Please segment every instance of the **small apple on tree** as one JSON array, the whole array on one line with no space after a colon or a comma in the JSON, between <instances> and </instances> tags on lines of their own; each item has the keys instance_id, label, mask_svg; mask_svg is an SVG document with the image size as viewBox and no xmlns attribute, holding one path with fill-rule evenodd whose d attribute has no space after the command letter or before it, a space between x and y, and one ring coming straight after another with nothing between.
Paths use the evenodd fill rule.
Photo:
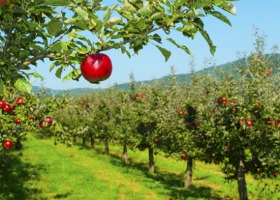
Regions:
<instances>
[{"instance_id":1,"label":"small apple on tree","mask_svg":"<svg viewBox=\"0 0 280 200\"><path fill-rule=\"evenodd\" d=\"M101 81L103 81L109 78L112 72L112 64L111 59L107 55L100 53L95 53L97 54L92 54L88 56L85 57L81 64L81 72L84 78L90 82L93 83L98 83Z\"/></svg>"},{"instance_id":2,"label":"small apple on tree","mask_svg":"<svg viewBox=\"0 0 280 200\"><path fill-rule=\"evenodd\" d=\"M185 153L184 152L181 156L182 159L185 160L187 159L187 154Z\"/></svg>"},{"instance_id":3,"label":"small apple on tree","mask_svg":"<svg viewBox=\"0 0 280 200\"><path fill-rule=\"evenodd\" d=\"M10 140L6 140L3 142L3 146L5 149L9 149L13 147L13 142Z\"/></svg>"},{"instance_id":4,"label":"small apple on tree","mask_svg":"<svg viewBox=\"0 0 280 200\"><path fill-rule=\"evenodd\" d=\"M53 121L53 118L49 116L48 115L45 119L48 124L48 125L52 125Z\"/></svg>"},{"instance_id":5,"label":"small apple on tree","mask_svg":"<svg viewBox=\"0 0 280 200\"><path fill-rule=\"evenodd\" d=\"M19 105L23 104L24 102L24 98L22 97L18 97L16 101L16 104Z\"/></svg>"}]
</instances>

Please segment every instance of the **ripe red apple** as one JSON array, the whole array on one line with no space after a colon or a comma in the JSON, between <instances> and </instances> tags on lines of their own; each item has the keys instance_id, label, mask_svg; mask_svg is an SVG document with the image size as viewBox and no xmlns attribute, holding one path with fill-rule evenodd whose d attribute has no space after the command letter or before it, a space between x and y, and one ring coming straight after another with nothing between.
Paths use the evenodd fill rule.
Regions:
<instances>
[{"instance_id":1,"label":"ripe red apple","mask_svg":"<svg viewBox=\"0 0 280 200\"><path fill-rule=\"evenodd\" d=\"M224 151L227 151L225 152L229 151L229 146L225 146Z\"/></svg>"},{"instance_id":2,"label":"ripe red apple","mask_svg":"<svg viewBox=\"0 0 280 200\"><path fill-rule=\"evenodd\" d=\"M249 127L253 125L253 122L250 120L246 122L246 125Z\"/></svg>"},{"instance_id":3,"label":"ripe red apple","mask_svg":"<svg viewBox=\"0 0 280 200\"><path fill-rule=\"evenodd\" d=\"M5 101L4 100L0 100L0 107L4 107L5 105Z\"/></svg>"},{"instance_id":4,"label":"ripe red apple","mask_svg":"<svg viewBox=\"0 0 280 200\"><path fill-rule=\"evenodd\" d=\"M84 58L84 59L81 64L81 72L84 78L90 82L93 83L98 83L99 81L103 81L109 78L112 72L112 63L110 59L107 55L100 53L95 53L97 54L92 54Z\"/></svg>"},{"instance_id":5,"label":"ripe red apple","mask_svg":"<svg viewBox=\"0 0 280 200\"><path fill-rule=\"evenodd\" d=\"M158 140L160 139L156 138L153 140L157 143L160 141Z\"/></svg>"},{"instance_id":6,"label":"ripe red apple","mask_svg":"<svg viewBox=\"0 0 280 200\"><path fill-rule=\"evenodd\" d=\"M137 94L133 96L133 99L134 101L139 98L142 99L143 97L143 95L141 94Z\"/></svg>"},{"instance_id":7,"label":"ripe red apple","mask_svg":"<svg viewBox=\"0 0 280 200\"><path fill-rule=\"evenodd\" d=\"M273 176L276 177L278 176L278 172L273 172Z\"/></svg>"},{"instance_id":8,"label":"ripe red apple","mask_svg":"<svg viewBox=\"0 0 280 200\"><path fill-rule=\"evenodd\" d=\"M5 149L9 149L13 147L13 142L11 140L7 140L3 142L3 146Z\"/></svg>"},{"instance_id":9,"label":"ripe red apple","mask_svg":"<svg viewBox=\"0 0 280 200\"><path fill-rule=\"evenodd\" d=\"M39 122L39 126L42 128L46 128L47 126L47 122L44 120L43 120Z\"/></svg>"},{"instance_id":10,"label":"ripe red apple","mask_svg":"<svg viewBox=\"0 0 280 200\"><path fill-rule=\"evenodd\" d=\"M19 105L23 104L24 102L24 98L22 97L18 97L16 101L16 104Z\"/></svg>"},{"instance_id":11,"label":"ripe red apple","mask_svg":"<svg viewBox=\"0 0 280 200\"><path fill-rule=\"evenodd\" d=\"M218 98L217 101L218 104L222 103L222 98Z\"/></svg>"},{"instance_id":12,"label":"ripe red apple","mask_svg":"<svg viewBox=\"0 0 280 200\"><path fill-rule=\"evenodd\" d=\"M185 160L187 159L187 154L185 153L184 152L181 156L182 159Z\"/></svg>"},{"instance_id":13,"label":"ripe red apple","mask_svg":"<svg viewBox=\"0 0 280 200\"><path fill-rule=\"evenodd\" d=\"M267 123L270 124L268 125L275 126L277 122L274 120L271 120Z\"/></svg>"},{"instance_id":14,"label":"ripe red apple","mask_svg":"<svg viewBox=\"0 0 280 200\"><path fill-rule=\"evenodd\" d=\"M21 119L17 118L16 120L15 118L15 123L18 124L22 123L21 122Z\"/></svg>"},{"instance_id":15,"label":"ripe red apple","mask_svg":"<svg viewBox=\"0 0 280 200\"><path fill-rule=\"evenodd\" d=\"M12 110L11 106L7 104L5 104L2 108L3 111L6 112L10 112L8 111Z\"/></svg>"},{"instance_id":16,"label":"ripe red apple","mask_svg":"<svg viewBox=\"0 0 280 200\"><path fill-rule=\"evenodd\" d=\"M48 115L45 119L48 124L51 125L52 125L53 121L53 118L49 116Z\"/></svg>"},{"instance_id":17,"label":"ripe red apple","mask_svg":"<svg viewBox=\"0 0 280 200\"><path fill-rule=\"evenodd\" d=\"M225 105L227 102L227 98L225 97L223 97L222 100Z\"/></svg>"},{"instance_id":18,"label":"ripe red apple","mask_svg":"<svg viewBox=\"0 0 280 200\"><path fill-rule=\"evenodd\" d=\"M271 75L271 72L268 68L265 73L266 73L267 76Z\"/></svg>"}]
</instances>

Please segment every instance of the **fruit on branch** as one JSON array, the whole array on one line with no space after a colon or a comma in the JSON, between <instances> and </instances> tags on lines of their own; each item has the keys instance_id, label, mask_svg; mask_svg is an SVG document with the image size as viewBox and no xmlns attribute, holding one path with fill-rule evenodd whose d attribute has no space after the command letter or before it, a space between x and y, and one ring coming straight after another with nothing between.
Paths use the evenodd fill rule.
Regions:
<instances>
[{"instance_id":1,"label":"fruit on branch","mask_svg":"<svg viewBox=\"0 0 280 200\"><path fill-rule=\"evenodd\" d=\"M13 142L10 140L6 140L3 142L3 146L5 149L9 149L13 147Z\"/></svg>"},{"instance_id":2,"label":"fruit on branch","mask_svg":"<svg viewBox=\"0 0 280 200\"><path fill-rule=\"evenodd\" d=\"M138 99L143 99L144 96L141 94L135 94L132 99L135 101Z\"/></svg>"},{"instance_id":3,"label":"fruit on branch","mask_svg":"<svg viewBox=\"0 0 280 200\"><path fill-rule=\"evenodd\" d=\"M185 160L187 159L187 154L185 153L184 152L181 156L182 159Z\"/></svg>"},{"instance_id":4,"label":"fruit on branch","mask_svg":"<svg viewBox=\"0 0 280 200\"><path fill-rule=\"evenodd\" d=\"M84 60L82 61L80 69L83 76L86 80L92 83L98 83L101 81L103 81L109 78L112 72L112 63L109 57L109 56L106 55L101 53L95 53L97 54L92 54L84 58Z\"/></svg>"},{"instance_id":5,"label":"fruit on branch","mask_svg":"<svg viewBox=\"0 0 280 200\"><path fill-rule=\"evenodd\" d=\"M16 120L15 118L15 123L18 124L22 123L21 122L21 119L17 118Z\"/></svg>"},{"instance_id":6,"label":"fruit on branch","mask_svg":"<svg viewBox=\"0 0 280 200\"><path fill-rule=\"evenodd\" d=\"M48 124L51 125L52 125L53 121L53 118L49 116L48 115L45 119Z\"/></svg>"},{"instance_id":7,"label":"fruit on branch","mask_svg":"<svg viewBox=\"0 0 280 200\"><path fill-rule=\"evenodd\" d=\"M246 122L246 124L249 128L250 127L253 125L253 121L250 120Z\"/></svg>"},{"instance_id":8,"label":"fruit on branch","mask_svg":"<svg viewBox=\"0 0 280 200\"><path fill-rule=\"evenodd\" d=\"M19 105L23 104L24 102L24 98L22 97L18 97L16 101L16 104Z\"/></svg>"}]
</instances>

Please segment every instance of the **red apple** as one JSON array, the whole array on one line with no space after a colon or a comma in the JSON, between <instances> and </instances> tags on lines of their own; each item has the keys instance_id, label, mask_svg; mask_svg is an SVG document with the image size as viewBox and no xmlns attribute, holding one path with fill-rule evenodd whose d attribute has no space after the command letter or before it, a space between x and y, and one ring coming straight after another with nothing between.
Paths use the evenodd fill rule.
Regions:
<instances>
[{"instance_id":1,"label":"red apple","mask_svg":"<svg viewBox=\"0 0 280 200\"><path fill-rule=\"evenodd\" d=\"M227 98L225 97L223 97L222 100L225 105L227 102Z\"/></svg>"},{"instance_id":2,"label":"red apple","mask_svg":"<svg viewBox=\"0 0 280 200\"><path fill-rule=\"evenodd\" d=\"M19 105L24 103L24 98L22 97L18 97L16 101L16 104Z\"/></svg>"},{"instance_id":3,"label":"red apple","mask_svg":"<svg viewBox=\"0 0 280 200\"><path fill-rule=\"evenodd\" d=\"M100 53L95 53L97 54L92 54L84 58L84 59L81 64L81 72L84 78L90 82L93 83L98 83L99 81L103 81L109 78L112 72L112 63L110 59L107 55Z\"/></svg>"},{"instance_id":4,"label":"red apple","mask_svg":"<svg viewBox=\"0 0 280 200\"><path fill-rule=\"evenodd\" d=\"M273 172L273 176L276 177L278 176L278 172Z\"/></svg>"},{"instance_id":5,"label":"red apple","mask_svg":"<svg viewBox=\"0 0 280 200\"><path fill-rule=\"evenodd\" d=\"M225 152L229 151L229 146L225 146L224 151L227 151Z\"/></svg>"},{"instance_id":6,"label":"red apple","mask_svg":"<svg viewBox=\"0 0 280 200\"><path fill-rule=\"evenodd\" d=\"M222 98L218 98L217 101L218 104L222 103Z\"/></svg>"},{"instance_id":7,"label":"red apple","mask_svg":"<svg viewBox=\"0 0 280 200\"><path fill-rule=\"evenodd\" d=\"M15 123L18 124L22 123L21 122L21 119L17 118L16 120L15 118Z\"/></svg>"},{"instance_id":8,"label":"red apple","mask_svg":"<svg viewBox=\"0 0 280 200\"><path fill-rule=\"evenodd\" d=\"M3 142L3 146L5 149L9 149L12 148L13 144L14 143L10 140L7 140Z\"/></svg>"},{"instance_id":9,"label":"red apple","mask_svg":"<svg viewBox=\"0 0 280 200\"><path fill-rule=\"evenodd\" d=\"M43 120L39 122L39 126L42 128L46 128L47 126L47 122L44 120Z\"/></svg>"},{"instance_id":10,"label":"red apple","mask_svg":"<svg viewBox=\"0 0 280 200\"><path fill-rule=\"evenodd\" d=\"M269 70L265 70L267 71L265 72L267 76L271 75L271 71L268 69Z\"/></svg>"},{"instance_id":11,"label":"red apple","mask_svg":"<svg viewBox=\"0 0 280 200\"><path fill-rule=\"evenodd\" d=\"M142 99L143 97L143 95L141 94L137 94L133 96L133 99L134 101L139 98Z\"/></svg>"},{"instance_id":12,"label":"red apple","mask_svg":"<svg viewBox=\"0 0 280 200\"><path fill-rule=\"evenodd\" d=\"M52 125L53 121L53 118L49 116L48 115L45 119L48 124L51 125Z\"/></svg>"},{"instance_id":13,"label":"red apple","mask_svg":"<svg viewBox=\"0 0 280 200\"><path fill-rule=\"evenodd\" d=\"M158 140L160 139L156 138L153 140L157 143L160 141Z\"/></svg>"},{"instance_id":14,"label":"red apple","mask_svg":"<svg viewBox=\"0 0 280 200\"><path fill-rule=\"evenodd\" d=\"M4 112L8 112L13 109L12 108L10 105L6 104L2 107L2 109Z\"/></svg>"},{"instance_id":15,"label":"red apple","mask_svg":"<svg viewBox=\"0 0 280 200\"><path fill-rule=\"evenodd\" d=\"M253 122L250 120L246 122L246 125L249 127L253 125Z\"/></svg>"},{"instance_id":16,"label":"red apple","mask_svg":"<svg viewBox=\"0 0 280 200\"><path fill-rule=\"evenodd\" d=\"M5 101L4 100L0 100L0 107L4 107L5 105Z\"/></svg>"},{"instance_id":17,"label":"red apple","mask_svg":"<svg viewBox=\"0 0 280 200\"><path fill-rule=\"evenodd\" d=\"M187 159L187 154L183 153L181 156L182 159L185 160Z\"/></svg>"}]
</instances>

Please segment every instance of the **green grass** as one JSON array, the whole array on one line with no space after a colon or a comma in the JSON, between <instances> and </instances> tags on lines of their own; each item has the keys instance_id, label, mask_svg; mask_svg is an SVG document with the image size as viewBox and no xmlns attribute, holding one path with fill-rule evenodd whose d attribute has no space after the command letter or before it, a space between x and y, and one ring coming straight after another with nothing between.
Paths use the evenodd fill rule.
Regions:
<instances>
[{"instance_id":1,"label":"green grass","mask_svg":"<svg viewBox=\"0 0 280 200\"><path fill-rule=\"evenodd\" d=\"M20 152L10 152L8 157L1 157L0 176L0 200L30 200L36 199L40 200L57 199L77 200L81 199L94 200L117 200L121 199L132 200L158 200L185 199L189 200L193 199L197 200L202 199L216 200L223 199L238 199L236 182L226 182L218 166L196 162L194 171L193 186L191 190L187 191L183 190L183 176L186 166L185 162L167 158L160 154L156 155L156 174L149 174L147 166L147 152L131 151L129 153L130 159L128 164L123 164L120 158L121 148L114 146L110 146L111 154L109 155L103 154L103 146L97 146L96 150L91 150L87 147L78 146L68 147L61 145L54 146L52 140L47 140L37 139L29 135L28 140L24 142L24 149ZM261 182L254 180L251 176L247 176L247 181L250 199L280 199L280 192L275 193L276 184L280 183L280 179L269 180L265 180Z\"/></svg>"}]
</instances>

